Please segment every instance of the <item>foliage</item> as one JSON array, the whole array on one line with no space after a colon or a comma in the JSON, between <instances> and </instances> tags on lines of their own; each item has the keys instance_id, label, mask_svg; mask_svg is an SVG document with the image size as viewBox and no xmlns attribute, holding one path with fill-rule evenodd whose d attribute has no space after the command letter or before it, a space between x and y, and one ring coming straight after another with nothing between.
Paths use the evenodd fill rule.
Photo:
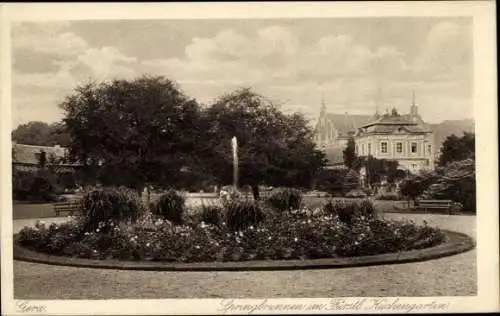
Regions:
<instances>
[{"instance_id":1,"label":"foliage","mask_svg":"<svg viewBox=\"0 0 500 316\"><path fill-rule=\"evenodd\" d=\"M475 159L475 134L465 132L463 136L459 137L455 135L448 136L443 143L441 149L441 153L439 159L439 165L444 166L451 162L463 160L468 159Z\"/></svg>"},{"instance_id":2,"label":"foliage","mask_svg":"<svg viewBox=\"0 0 500 316\"><path fill-rule=\"evenodd\" d=\"M75 176L75 172L71 171L64 171L66 172L61 172L57 173L57 182L61 187L69 189L75 189L77 186L77 180Z\"/></svg>"},{"instance_id":3,"label":"foliage","mask_svg":"<svg viewBox=\"0 0 500 316\"><path fill-rule=\"evenodd\" d=\"M332 215L337 216L341 222L348 225L352 225L355 221L359 221L370 220L377 217L377 212L372 202L368 200L362 200L361 202L353 201L333 200L329 200L323 207L324 213Z\"/></svg>"},{"instance_id":4,"label":"foliage","mask_svg":"<svg viewBox=\"0 0 500 316\"><path fill-rule=\"evenodd\" d=\"M112 221L116 223L126 221L135 221L145 212L145 208L139 196L135 191L122 187L117 188L113 187L107 187L105 188L92 188L87 191L82 198L80 207L81 207L83 220L85 224L84 226L87 231L96 229L100 222Z\"/></svg>"},{"instance_id":5,"label":"foliage","mask_svg":"<svg viewBox=\"0 0 500 316\"><path fill-rule=\"evenodd\" d=\"M152 210L152 212L163 218L168 220L177 225L182 224L185 207L186 198L184 194L179 193L173 189L169 189L158 199Z\"/></svg>"},{"instance_id":6,"label":"foliage","mask_svg":"<svg viewBox=\"0 0 500 316\"><path fill-rule=\"evenodd\" d=\"M267 197L266 202L273 208L280 211L288 211L295 210L300 208L302 203L302 193L300 190L292 188L278 188L271 191L269 197Z\"/></svg>"},{"instance_id":7,"label":"foliage","mask_svg":"<svg viewBox=\"0 0 500 316\"><path fill-rule=\"evenodd\" d=\"M14 200L38 202L52 202L57 201L57 197L55 194L57 183L57 176L47 170L25 171L21 171L13 168L12 181L12 191Z\"/></svg>"},{"instance_id":8,"label":"foliage","mask_svg":"<svg viewBox=\"0 0 500 316\"><path fill-rule=\"evenodd\" d=\"M72 95L67 96L61 106L65 113L64 122L71 137L71 141L69 145L71 158L82 162L85 166L85 172L105 185L123 185L141 191L146 184L173 184L183 177L181 170L191 164L191 157L195 148L195 140L199 131L196 127L199 116L199 108L197 103L182 93L174 82L162 77L152 77L144 76L133 80L117 80L101 83L91 82L77 87Z\"/></svg>"},{"instance_id":9,"label":"foliage","mask_svg":"<svg viewBox=\"0 0 500 316\"><path fill-rule=\"evenodd\" d=\"M344 164L348 169L352 168L357 157L356 151L355 148L355 143L354 138L350 138L347 143L346 147L343 151L343 156Z\"/></svg>"},{"instance_id":10,"label":"foliage","mask_svg":"<svg viewBox=\"0 0 500 316\"><path fill-rule=\"evenodd\" d=\"M396 180L402 179L407 175L403 170L398 169L399 163L395 160L378 159L370 155L368 156L363 156L357 157L356 161L352 164L354 169L359 172L364 167L366 174L366 179L367 183L372 187L379 183L384 179L391 184L395 183Z\"/></svg>"},{"instance_id":11,"label":"foliage","mask_svg":"<svg viewBox=\"0 0 500 316\"><path fill-rule=\"evenodd\" d=\"M349 170L347 170L343 179L344 185L345 190L350 189L352 190L357 188L359 187L360 179L359 174L355 171L351 169Z\"/></svg>"},{"instance_id":12,"label":"foliage","mask_svg":"<svg viewBox=\"0 0 500 316\"><path fill-rule=\"evenodd\" d=\"M355 171L347 169L323 169L318 172L315 178L313 183L313 187L318 190L328 192L329 194L342 196L359 186L359 176Z\"/></svg>"},{"instance_id":13,"label":"foliage","mask_svg":"<svg viewBox=\"0 0 500 316\"><path fill-rule=\"evenodd\" d=\"M48 124L44 122L32 121L25 124L20 125L15 129L11 133L12 140L20 144L43 146L50 146L59 145L63 147L67 146L70 141L70 136L67 132L63 123L59 122L51 124Z\"/></svg>"},{"instance_id":14,"label":"foliage","mask_svg":"<svg viewBox=\"0 0 500 316\"><path fill-rule=\"evenodd\" d=\"M445 199L449 199L461 203L465 211L472 212L476 212L476 190L475 167L475 161L471 159L466 159L466 160L451 162L443 169L439 171L439 175L433 184L426 189L422 194L422 198Z\"/></svg>"},{"instance_id":15,"label":"foliage","mask_svg":"<svg viewBox=\"0 0 500 316\"><path fill-rule=\"evenodd\" d=\"M436 181L438 176L436 172L422 171L420 173L411 175L402 181L400 185L400 193L404 196L409 200L414 200L422 194L430 185Z\"/></svg>"},{"instance_id":16,"label":"foliage","mask_svg":"<svg viewBox=\"0 0 500 316\"><path fill-rule=\"evenodd\" d=\"M236 231L243 230L249 227L257 224L262 221L265 217L264 211L258 202L252 200L246 199L234 199L229 201L224 205L225 211L225 218L228 229L232 231Z\"/></svg>"},{"instance_id":17,"label":"foliage","mask_svg":"<svg viewBox=\"0 0 500 316\"><path fill-rule=\"evenodd\" d=\"M206 173L216 176L221 184L232 184L232 155L230 139L236 135L238 142L239 170L239 186L250 185L255 199L259 199L259 185L284 186L308 186L317 171L323 166L325 161L323 153L315 148L315 144L313 140L313 131L304 117L299 114L286 114L267 100L246 88L221 97L203 112L203 119L199 129L204 131L202 140L197 148L199 160L197 166Z\"/></svg>"},{"instance_id":18,"label":"foliage","mask_svg":"<svg viewBox=\"0 0 500 316\"><path fill-rule=\"evenodd\" d=\"M408 222L385 221L374 216L366 216L372 212L370 205L357 206L360 215L349 225L340 220L338 214L343 211L326 212L306 209L296 210L292 212L281 212L268 216L258 224L248 226L244 229L233 231L225 225L217 226L199 222L194 225L174 225L168 221L149 216L142 218L130 225L117 225L112 221L101 222L95 231L84 231L79 222L75 221L59 225L53 224L48 228L42 224L34 228L25 227L16 237L16 241L23 246L45 253L74 257L97 259L139 260L173 262L205 262L228 261L305 259L348 257L404 251L437 245L444 240L444 235L437 229Z\"/></svg>"},{"instance_id":19,"label":"foliage","mask_svg":"<svg viewBox=\"0 0 500 316\"><path fill-rule=\"evenodd\" d=\"M379 200L383 200L396 201L400 200L403 198L397 193L380 193L382 194L377 194L375 197L375 199Z\"/></svg>"},{"instance_id":20,"label":"foliage","mask_svg":"<svg viewBox=\"0 0 500 316\"><path fill-rule=\"evenodd\" d=\"M475 161L472 159L451 162L444 167L440 167L432 172L423 172L417 175L414 175L404 180L400 186L401 193L409 199L415 200L418 196L424 199L448 199L462 204L464 210L470 212L475 212L476 208L476 190L475 167Z\"/></svg>"},{"instance_id":21,"label":"foliage","mask_svg":"<svg viewBox=\"0 0 500 316\"><path fill-rule=\"evenodd\" d=\"M76 255L73 253L68 253L63 251L63 249L72 243L77 243L84 233L83 222L72 219L65 223L59 225L55 224L46 225L44 221L37 221L34 227L21 230L17 237L18 242L27 247L37 249L44 248L50 253L56 255Z\"/></svg>"},{"instance_id":22,"label":"foliage","mask_svg":"<svg viewBox=\"0 0 500 316\"><path fill-rule=\"evenodd\" d=\"M201 209L201 221L210 225L220 226L222 223L224 219L224 208L221 206L217 204L202 204Z\"/></svg>"}]
</instances>

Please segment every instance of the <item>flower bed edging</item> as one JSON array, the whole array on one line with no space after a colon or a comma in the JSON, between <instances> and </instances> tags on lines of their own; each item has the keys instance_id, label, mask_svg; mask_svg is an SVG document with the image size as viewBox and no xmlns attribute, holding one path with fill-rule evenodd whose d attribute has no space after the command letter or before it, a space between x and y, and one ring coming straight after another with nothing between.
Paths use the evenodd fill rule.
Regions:
<instances>
[{"instance_id":1,"label":"flower bed edging","mask_svg":"<svg viewBox=\"0 0 500 316\"><path fill-rule=\"evenodd\" d=\"M278 260L256 261L222 262L184 263L151 262L141 261L96 260L55 256L33 251L14 243L14 260L55 265L91 268L126 270L165 271L250 271L283 270L322 269L328 269L367 266L389 264L397 264L430 260L453 255L472 250L475 246L474 240L465 234L442 229L446 236L446 242L436 246L423 249L404 252L345 258L335 258L300 260Z\"/></svg>"}]
</instances>

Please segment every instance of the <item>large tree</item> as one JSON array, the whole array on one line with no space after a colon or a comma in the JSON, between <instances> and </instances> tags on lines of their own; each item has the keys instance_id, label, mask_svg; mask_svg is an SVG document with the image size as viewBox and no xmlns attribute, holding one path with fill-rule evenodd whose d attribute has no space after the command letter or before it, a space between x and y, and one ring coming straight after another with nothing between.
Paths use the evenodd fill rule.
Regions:
<instances>
[{"instance_id":1,"label":"large tree","mask_svg":"<svg viewBox=\"0 0 500 316\"><path fill-rule=\"evenodd\" d=\"M322 168L325 162L324 154L320 151L315 149L315 144L313 140L313 132L302 115L298 114L286 114L280 110L267 100L248 89L240 89L219 99L205 110L204 117L205 140L200 148L198 157L204 158L198 165L204 167L206 172L210 172L224 184L232 184L232 168L231 137L236 136L238 141L239 167L239 185L248 185L252 187L252 191L255 199L259 198L258 185L309 187L316 172Z\"/></svg>"},{"instance_id":2,"label":"large tree","mask_svg":"<svg viewBox=\"0 0 500 316\"><path fill-rule=\"evenodd\" d=\"M199 113L199 107L195 100L189 98L179 90L175 83L163 77L153 77L145 76L134 80L117 80L102 83L90 82L77 87L72 95L68 96L62 105L66 115L64 122L71 136L70 151L72 157L85 165L85 172L97 178L105 185L124 185L141 191L148 184L168 185L178 181L182 174L181 170L192 163L191 157L194 151Z\"/></svg>"},{"instance_id":3,"label":"large tree","mask_svg":"<svg viewBox=\"0 0 500 316\"><path fill-rule=\"evenodd\" d=\"M439 159L439 165L444 166L449 163L454 161L458 161L468 159L475 159L475 134L465 132L463 136L459 137L455 135L448 136L442 145L441 149L441 153Z\"/></svg>"},{"instance_id":4,"label":"large tree","mask_svg":"<svg viewBox=\"0 0 500 316\"><path fill-rule=\"evenodd\" d=\"M444 199L449 199L461 203L466 211L472 212L476 212L476 183L475 162L472 158L459 161L454 161L448 164L443 168L438 168L435 173L436 175L435 181L422 193L423 198Z\"/></svg>"},{"instance_id":5,"label":"large tree","mask_svg":"<svg viewBox=\"0 0 500 316\"><path fill-rule=\"evenodd\" d=\"M70 142L70 137L65 128L64 124L60 122L50 124L38 121L32 121L25 124L20 125L15 129L12 132L11 136L13 141L15 141L20 144L44 146L55 146L53 145L67 146Z\"/></svg>"}]
</instances>

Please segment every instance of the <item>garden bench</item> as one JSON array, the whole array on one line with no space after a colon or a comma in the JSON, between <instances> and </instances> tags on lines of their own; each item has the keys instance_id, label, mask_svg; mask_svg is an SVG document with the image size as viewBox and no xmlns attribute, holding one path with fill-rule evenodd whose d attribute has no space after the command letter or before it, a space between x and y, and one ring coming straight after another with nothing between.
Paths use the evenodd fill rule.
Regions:
<instances>
[{"instance_id":1,"label":"garden bench","mask_svg":"<svg viewBox=\"0 0 500 316\"><path fill-rule=\"evenodd\" d=\"M459 207L458 204L451 200L417 200L416 206L415 204L416 209L422 209L426 211L426 212L430 209L443 209L448 210L453 213L457 211L458 211Z\"/></svg>"},{"instance_id":2,"label":"garden bench","mask_svg":"<svg viewBox=\"0 0 500 316\"><path fill-rule=\"evenodd\" d=\"M80 202L78 201L70 201L68 202L60 202L54 203L54 210L56 214L56 216L58 216L62 213L69 213L70 216L80 211Z\"/></svg>"}]
</instances>

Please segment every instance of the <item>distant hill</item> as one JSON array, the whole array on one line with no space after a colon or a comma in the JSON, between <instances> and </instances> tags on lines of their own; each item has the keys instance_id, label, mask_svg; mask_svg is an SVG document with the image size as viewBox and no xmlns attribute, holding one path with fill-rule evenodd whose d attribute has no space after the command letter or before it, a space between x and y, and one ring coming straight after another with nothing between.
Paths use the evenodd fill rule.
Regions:
<instances>
[{"instance_id":1,"label":"distant hill","mask_svg":"<svg viewBox=\"0 0 500 316\"><path fill-rule=\"evenodd\" d=\"M465 120L450 120L444 121L440 123L434 124L430 124L431 128L434 132L435 144L436 148L440 148L445 139L449 136L453 134L458 136L462 136L464 132L475 132L474 120L470 119Z\"/></svg>"}]
</instances>

